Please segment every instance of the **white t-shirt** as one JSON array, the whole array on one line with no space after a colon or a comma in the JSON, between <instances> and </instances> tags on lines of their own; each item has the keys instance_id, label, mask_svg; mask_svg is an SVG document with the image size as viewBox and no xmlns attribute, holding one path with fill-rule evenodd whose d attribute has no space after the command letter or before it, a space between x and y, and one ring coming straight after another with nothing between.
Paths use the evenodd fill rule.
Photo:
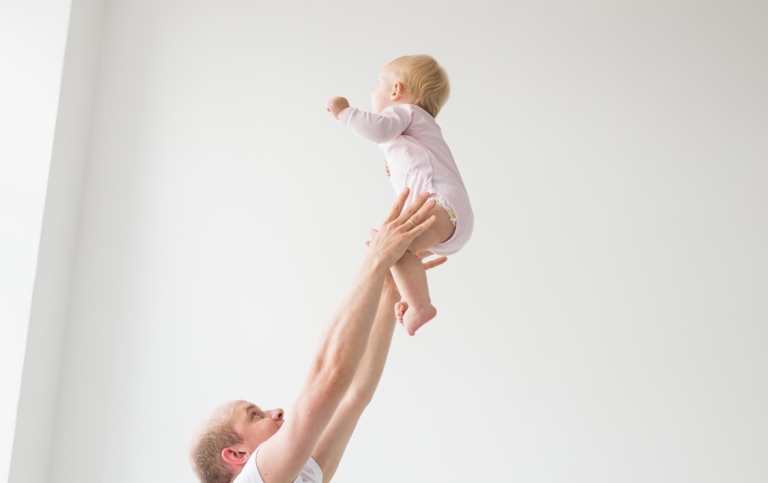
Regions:
<instances>
[{"instance_id":1,"label":"white t-shirt","mask_svg":"<svg viewBox=\"0 0 768 483\"><path fill-rule=\"evenodd\" d=\"M258 448L249 459L241 472L234 481L233 483L264 483L256 466L256 455L258 452ZM295 479L293 483L322 483L323 480L321 467L311 457L307 463L301 471L300 475Z\"/></svg>"},{"instance_id":2,"label":"white t-shirt","mask_svg":"<svg viewBox=\"0 0 768 483\"><path fill-rule=\"evenodd\" d=\"M449 255L455 253L467 243L473 231L474 216L462 178L450 150L443 137L439 126L428 112L416 105L405 104L387 107L379 114L363 111L350 106L342 113L341 123L365 139L377 143L388 163L391 182L397 194L407 186L411 190L406 205L410 204L420 195L426 192L438 195L446 200L456 215L456 230L451 238L430 250L439 255Z\"/></svg>"}]
</instances>

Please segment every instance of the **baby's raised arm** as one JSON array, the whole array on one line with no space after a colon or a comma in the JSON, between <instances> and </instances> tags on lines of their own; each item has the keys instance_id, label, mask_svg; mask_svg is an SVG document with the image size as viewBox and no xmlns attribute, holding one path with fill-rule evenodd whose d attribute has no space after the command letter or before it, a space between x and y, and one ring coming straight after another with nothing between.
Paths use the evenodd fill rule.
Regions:
<instances>
[{"instance_id":1,"label":"baby's raised arm","mask_svg":"<svg viewBox=\"0 0 768 483\"><path fill-rule=\"evenodd\" d=\"M349 106L348 101L342 97L334 97L328 101L327 110L351 130L362 137L378 144L388 142L404 132L411 120L410 110L400 109L396 106L385 109L379 114L363 111Z\"/></svg>"}]
</instances>

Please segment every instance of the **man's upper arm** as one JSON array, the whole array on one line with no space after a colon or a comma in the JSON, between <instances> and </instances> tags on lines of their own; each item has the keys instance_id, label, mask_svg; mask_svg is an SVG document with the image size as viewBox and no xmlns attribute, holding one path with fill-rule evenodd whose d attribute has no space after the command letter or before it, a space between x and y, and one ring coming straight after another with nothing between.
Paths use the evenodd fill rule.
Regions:
<instances>
[{"instance_id":1,"label":"man's upper arm","mask_svg":"<svg viewBox=\"0 0 768 483\"><path fill-rule=\"evenodd\" d=\"M334 384L323 385L320 381L308 381L306 386L301 392L304 396L297 401L279 431L262 444L257 455L257 467L265 483L286 482L293 481L308 461L317 442L323 433L338 404L338 400L343 396L343 390L337 393Z\"/></svg>"},{"instance_id":2,"label":"man's upper arm","mask_svg":"<svg viewBox=\"0 0 768 483\"><path fill-rule=\"evenodd\" d=\"M311 456L323 470L323 482L328 483L334 475L349 441L365 408L364 404L349 403L345 400L339 407L336 413L317 444Z\"/></svg>"}]
</instances>

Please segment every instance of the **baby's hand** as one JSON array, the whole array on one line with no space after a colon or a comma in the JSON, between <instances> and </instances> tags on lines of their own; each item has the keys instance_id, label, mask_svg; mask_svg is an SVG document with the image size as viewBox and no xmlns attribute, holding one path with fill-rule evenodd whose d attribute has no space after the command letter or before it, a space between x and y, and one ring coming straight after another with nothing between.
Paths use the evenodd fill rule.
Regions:
<instances>
[{"instance_id":1,"label":"baby's hand","mask_svg":"<svg viewBox=\"0 0 768 483\"><path fill-rule=\"evenodd\" d=\"M327 111L331 113L335 118L339 119L341 115L346 108L350 107L349 103L346 98L342 97L332 97L328 102L327 107Z\"/></svg>"},{"instance_id":2,"label":"baby's hand","mask_svg":"<svg viewBox=\"0 0 768 483\"><path fill-rule=\"evenodd\" d=\"M386 174L388 176L390 176L390 172L388 164L386 160L384 161Z\"/></svg>"}]
</instances>

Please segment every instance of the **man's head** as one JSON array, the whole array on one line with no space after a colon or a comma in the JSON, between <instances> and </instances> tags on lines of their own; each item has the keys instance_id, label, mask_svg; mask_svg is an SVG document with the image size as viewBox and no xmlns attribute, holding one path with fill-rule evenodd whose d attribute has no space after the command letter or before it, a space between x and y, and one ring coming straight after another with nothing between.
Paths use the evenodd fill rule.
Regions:
<instances>
[{"instance_id":1,"label":"man's head","mask_svg":"<svg viewBox=\"0 0 768 483\"><path fill-rule=\"evenodd\" d=\"M263 411L254 404L247 401L237 400L225 404L216 409L208 421L193 440L190 451L190 459L194 470L202 483L229 483L241 470L258 446L276 433L283 424L283 409Z\"/></svg>"},{"instance_id":2,"label":"man's head","mask_svg":"<svg viewBox=\"0 0 768 483\"><path fill-rule=\"evenodd\" d=\"M379 84L372 94L372 101L375 113L379 113L385 108L395 104L406 103L418 105L435 117L447 101L450 93L450 87L446 71L429 55L412 55L400 57L385 66L380 75Z\"/></svg>"}]
</instances>

